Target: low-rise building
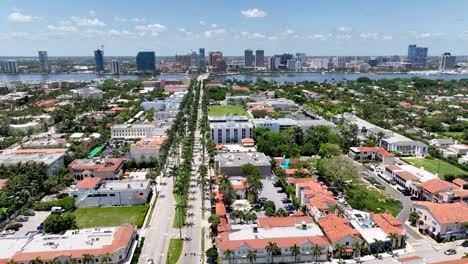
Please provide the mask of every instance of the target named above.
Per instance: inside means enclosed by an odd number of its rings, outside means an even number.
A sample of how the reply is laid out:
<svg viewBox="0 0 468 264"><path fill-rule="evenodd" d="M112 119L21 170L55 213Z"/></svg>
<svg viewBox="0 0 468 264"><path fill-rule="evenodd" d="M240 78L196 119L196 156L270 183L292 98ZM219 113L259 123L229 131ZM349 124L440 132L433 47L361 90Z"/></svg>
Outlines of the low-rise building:
<svg viewBox="0 0 468 264"><path fill-rule="evenodd" d="M244 165L249 163L260 169L260 176L267 177L271 175L271 158L267 156L263 153L257 152L243 152L239 153L221 153L216 155L214 159L215 163L215 169L219 170L223 174L230 176L237 176L241 175L240 168Z"/></svg>
<svg viewBox="0 0 468 264"><path fill-rule="evenodd" d="M55 149L49 149L39 150L36 149L32 150L24 150L18 151L14 153L4 153L0 154L0 165L5 166L12 166L21 163L35 163L39 164L43 163L47 167L47 171L48 175L53 175L61 171L64 166L64 162L65 152L67 150L59 149L61 151L55 151Z"/></svg>
<svg viewBox="0 0 468 264"><path fill-rule="evenodd" d="M418 201L413 203L412 211L419 213L419 218L418 227L421 232L430 235L434 238L449 241L453 239L463 239L468 237L466 230L466 224L468 221L468 205L459 202L453 203L436 203L424 201Z"/></svg>
<svg viewBox="0 0 468 264"><path fill-rule="evenodd" d="M124 158L107 158L103 159L99 158L94 158L92 159L77 159L70 163L67 167L70 169L70 173L74 176L75 180L82 180L87 177L96 177L100 178L104 180L116 180L121 179L123 175Z"/></svg>
<svg viewBox="0 0 468 264"><path fill-rule="evenodd" d="M395 133L390 137L381 139L380 145L388 151L398 153L405 155L425 156L428 151L428 147L425 143L418 141L413 140L399 134Z"/></svg>
<svg viewBox="0 0 468 264"><path fill-rule="evenodd" d="M93 262L99 263L102 256L109 254L111 258L109 262L118 264L130 262L132 257L132 249L134 245L136 237L136 229L130 225L124 225L116 227L107 227L72 230L67 231L63 234L44 234L36 233L28 236L14 237L0 237L0 263L6 263L9 261L13 261L17 263L31 263L37 259L46 262L53 262L55 259L61 263L68 262L75 260L79 263L84 263L83 254L90 254L93 258Z"/></svg>
<svg viewBox="0 0 468 264"><path fill-rule="evenodd" d="M154 124L120 124L116 125L111 126L111 138L114 139L129 139L144 138L148 138L152 137L156 135L156 131L155 133L156 128Z"/></svg>
<svg viewBox="0 0 468 264"><path fill-rule="evenodd" d="M362 241L360 234L357 230L352 227L348 219L340 217L332 213L330 213L317 221L320 226L324 232L326 236L330 242L333 248L336 248L336 245L339 244L343 245L349 250L345 250L345 253L354 251L353 247L353 243Z"/></svg>
<svg viewBox="0 0 468 264"><path fill-rule="evenodd" d="M83 88L74 90L71 90L73 97L77 98L92 99L99 99L103 97L103 91L100 90L94 87L87 87Z"/></svg>
<svg viewBox="0 0 468 264"><path fill-rule="evenodd" d="M454 144L454 140L450 138L437 138L429 141L430 145L436 148L445 148L449 147L449 146Z"/></svg>
<svg viewBox="0 0 468 264"><path fill-rule="evenodd" d="M299 217L294 216L282 217L258 218L258 224L246 224L240 225L224 223L224 226L218 226L219 233L216 242L222 264L231 264L250 263L247 254L249 250L256 251L256 263L296 263L300 262L327 261L330 250L330 244L319 227L314 222L313 218L306 216ZM270 242L278 246L271 255L266 249ZM295 245L299 247L299 253L296 257L290 249ZM316 244L321 247L320 254L314 254L313 248ZM230 256L224 253L229 250L234 253Z"/></svg>
<svg viewBox="0 0 468 264"><path fill-rule="evenodd" d="M464 155L468 153L468 145L462 144L453 144L448 147L448 151L449 150L457 154L458 155Z"/></svg>
<svg viewBox="0 0 468 264"><path fill-rule="evenodd" d="M385 150L384 148L380 147L351 147L349 152L348 155L353 159L359 161L369 161L378 160L382 161L383 166L384 165L388 165L393 164L394 160L394 155Z"/></svg>
<svg viewBox="0 0 468 264"><path fill-rule="evenodd" d="M77 207L90 207L111 206L134 205L142 205L146 203L151 189L150 180L128 180L104 181L96 177L95 178L87 177L80 181L73 187L69 193L70 196L74 198L76 208Z"/></svg>
<svg viewBox="0 0 468 264"><path fill-rule="evenodd" d="M152 138L145 138L135 143L130 145L130 153L131 159L135 160L137 163L144 162L149 162L153 158L159 159L160 151L162 145L167 138L165 135L164 137Z"/></svg>
<svg viewBox="0 0 468 264"><path fill-rule="evenodd" d="M452 183L438 178L434 178L434 179L418 184L418 197L421 199L428 201L434 202L438 202L438 194L442 193L449 192L459 189L460 189L460 187Z"/></svg>
<svg viewBox="0 0 468 264"><path fill-rule="evenodd" d="M216 123L210 123L211 139L216 144L226 144L231 143L238 144L242 143L242 140L246 138L253 138L253 125L248 122L234 122L230 121L228 122L221 123L214 122Z"/></svg>

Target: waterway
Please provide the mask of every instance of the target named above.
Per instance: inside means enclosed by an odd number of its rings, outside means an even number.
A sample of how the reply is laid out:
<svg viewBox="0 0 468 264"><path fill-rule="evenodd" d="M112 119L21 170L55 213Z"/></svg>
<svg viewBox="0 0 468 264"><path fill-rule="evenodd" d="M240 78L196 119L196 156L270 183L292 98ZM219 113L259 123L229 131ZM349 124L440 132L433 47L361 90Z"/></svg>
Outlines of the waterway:
<svg viewBox="0 0 468 264"><path fill-rule="evenodd" d="M106 74L84 73L71 73L69 74L63 73L61 74L0 74L0 81L18 81L31 82L54 81L62 81L66 80L85 81L90 81L98 79L106 79L113 78L121 80L136 80L141 76L133 75L114 75ZM180 80L188 76L187 75L181 74L163 74L156 76L156 78L163 79Z"/></svg>
<svg viewBox="0 0 468 264"><path fill-rule="evenodd" d="M360 77L368 77L372 79L379 79L386 78L390 79L397 78L405 78L418 77L430 79L458 80L459 79L468 78L468 73L460 74L433 74L395 73L369 74L362 73L320 73L308 72L306 73L293 73L271 74L237 74L218 76L213 77L216 81L233 80L250 81L255 82L260 79L267 81L273 81L281 83L287 82L294 83L305 81L314 81L318 82L331 81L354 80ZM114 78L122 80L134 80L140 77L136 75L121 75L117 76L113 75L105 74L104 75L91 73L74 73L66 74L0 74L0 81L14 81L37 82L56 80L67 80L90 81L98 79L103 79ZM163 74L155 77L162 79L171 79L180 80L189 76L182 74Z"/></svg>
<svg viewBox="0 0 468 264"><path fill-rule="evenodd" d="M267 81L274 81L280 83L288 82L293 83L308 81L323 82L328 81L332 81L355 80L360 77L368 77L375 80L384 78L388 79L401 78L407 78L418 77L435 80L437 79L452 80L456 80L468 78L468 74L433 74L425 75L427 74L391 73L374 74L358 73L318 73L308 72L306 73L293 73L276 75L270 74L260 75L262 74L238 74L219 76L215 77L216 81L233 80L250 81L255 82L260 79Z"/></svg>

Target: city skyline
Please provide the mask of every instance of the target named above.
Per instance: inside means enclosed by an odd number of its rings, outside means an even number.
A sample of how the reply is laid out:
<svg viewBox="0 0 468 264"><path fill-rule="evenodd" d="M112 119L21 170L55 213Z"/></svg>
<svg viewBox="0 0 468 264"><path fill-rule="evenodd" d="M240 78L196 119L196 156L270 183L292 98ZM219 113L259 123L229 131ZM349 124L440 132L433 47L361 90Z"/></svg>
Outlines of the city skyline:
<svg viewBox="0 0 468 264"><path fill-rule="evenodd" d="M106 56L134 56L139 50L154 50L157 56L169 56L196 51L202 46L208 51L220 50L226 55L241 55L245 49L264 49L266 55L302 52L315 56L334 55L342 56L351 55L406 55L407 45L412 44L429 48L429 56L439 56L445 52L457 55L467 54L468 30L463 12L468 6L467 2L455 1L458 8L449 12L439 12L445 7L441 2L429 1L378 3L363 0L358 3L311 3L298 0L295 5L285 5L263 1L228 3L218 3L214 1L199 3L183 1L159 2L140 1L136 4L119 1L118 6L81 0L79 4L48 0L40 3L17 0L0 2L0 38L3 47L0 56L35 56L39 50L47 50L49 56L92 56L94 51L104 44Z"/></svg>

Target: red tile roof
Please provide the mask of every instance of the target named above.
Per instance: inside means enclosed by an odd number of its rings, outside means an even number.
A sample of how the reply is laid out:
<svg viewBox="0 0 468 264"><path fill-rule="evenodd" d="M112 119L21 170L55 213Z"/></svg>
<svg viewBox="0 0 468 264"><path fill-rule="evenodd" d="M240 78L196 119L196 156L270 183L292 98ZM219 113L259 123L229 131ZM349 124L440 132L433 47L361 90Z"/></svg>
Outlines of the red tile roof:
<svg viewBox="0 0 468 264"><path fill-rule="evenodd" d="M401 263L413 261L417 260L421 260L423 258L419 256L410 256L408 257L400 258L399 261Z"/></svg>
<svg viewBox="0 0 468 264"><path fill-rule="evenodd" d="M417 176L409 172L405 171L400 171L402 172L396 172L396 175L402 179L406 181L410 181L409 180L413 181L417 181L420 179Z"/></svg>
<svg viewBox="0 0 468 264"><path fill-rule="evenodd" d="M378 150L377 154L383 157L394 157L394 154L391 153L386 150L382 147L381 146Z"/></svg>
<svg viewBox="0 0 468 264"><path fill-rule="evenodd" d="M428 192L432 194L442 191L446 189L453 188L459 188L458 186L454 184L447 181L436 178L419 184L419 187Z"/></svg>
<svg viewBox="0 0 468 264"><path fill-rule="evenodd" d="M8 180L9 179L0 179L0 189L2 189L6 184Z"/></svg>
<svg viewBox="0 0 468 264"><path fill-rule="evenodd" d="M254 139L250 138L245 138L241 140L243 144L244 143L255 143Z"/></svg>
<svg viewBox="0 0 468 264"><path fill-rule="evenodd" d="M226 214L226 208L223 202L217 202L215 206L216 211L216 215L220 216L221 217L225 216Z"/></svg>
<svg viewBox="0 0 468 264"><path fill-rule="evenodd" d="M85 188L93 188L100 182L101 178L99 177L87 177L77 183L76 187L80 189Z"/></svg>
<svg viewBox="0 0 468 264"><path fill-rule="evenodd" d="M346 237L351 237L357 240L361 240L359 236L359 231L353 228L349 224L349 220L345 218L341 218L334 214L329 214L317 220L320 226L321 226L326 235L333 244L340 240Z"/></svg>
<svg viewBox="0 0 468 264"><path fill-rule="evenodd" d="M329 246L329 242L327 240L324 236L316 236L294 237L268 238L264 239L238 240L229 240L229 236L226 232L222 232L218 240L218 246L221 251L224 251L228 249L235 250L242 246L248 247L252 249L263 249L267 246L269 242L276 243L277 246L281 248L285 248L293 246L295 244L301 246L306 243L317 244L323 247ZM287 234L284 235L287 236Z"/></svg>
<svg viewBox="0 0 468 264"><path fill-rule="evenodd" d="M403 169L396 165L389 165L384 167L387 167L385 168L391 171L396 171L403 170Z"/></svg>
<svg viewBox="0 0 468 264"><path fill-rule="evenodd" d="M259 228L264 228L285 227L292 227L303 222L310 223L314 223L314 221L312 217L308 216L301 216L297 217L293 216L289 216L285 217L262 217L257 219Z"/></svg>
<svg viewBox="0 0 468 264"><path fill-rule="evenodd" d="M107 253L112 254L121 248L127 247L132 239L135 231L135 227L128 225L121 225L114 234L112 244L104 246L100 248L81 250L52 251L38 252L22 252L20 251L14 254L12 258L15 262L27 262L39 258L43 261L53 260L54 258L64 256L68 256L75 259L82 259L82 255L86 253L90 254L98 258L98 257Z"/></svg>
<svg viewBox="0 0 468 264"><path fill-rule="evenodd" d="M404 235L404 230L402 225L400 221L398 220L392 215L388 213L383 213L385 214L376 214L372 215L372 219L385 233L390 234Z"/></svg>
<svg viewBox="0 0 468 264"><path fill-rule="evenodd" d="M451 182L461 187L463 187L463 186L468 184L468 181L463 180L465 179L459 178L457 178L455 179Z"/></svg>
<svg viewBox="0 0 468 264"><path fill-rule="evenodd" d="M415 207L422 207L429 211L436 221L442 224L457 223L461 223L468 222L468 206L460 202L452 203L436 203L424 201L417 201L413 203Z"/></svg>
<svg viewBox="0 0 468 264"><path fill-rule="evenodd" d="M321 209L326 210L332 205L336 204L337 202L330 194L318 193L313 197L308 199L308 204L309 202L310 206Z"/></svg>

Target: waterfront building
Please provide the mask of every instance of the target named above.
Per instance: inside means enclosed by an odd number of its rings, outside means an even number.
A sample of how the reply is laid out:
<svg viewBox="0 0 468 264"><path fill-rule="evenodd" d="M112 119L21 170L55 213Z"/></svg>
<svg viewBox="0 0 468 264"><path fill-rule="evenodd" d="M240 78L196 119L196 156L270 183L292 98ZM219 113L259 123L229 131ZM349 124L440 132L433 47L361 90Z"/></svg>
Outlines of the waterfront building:
<svg viewBox="0 0 468 264"><path fill-rule="evenodd" d="M121 63L117 60L112 60L111 65L111 74L118 75L121 73L120 64Z"/></svg>
<svg viewBox="0 0 468 264"><path fill-rule="evenodd" d="M136 57L136 68L138 73L155 73L156 71L155 52L153 51L139 51Z"/></svg>
<svg viewBox="0 0 468 264"><path fill-rule="evenodd" d="M426 47L417 47L419 46L413 44L408 46L408 62L412 64L412 66L426 66L428 53L428 48Z"/></svg>
<svg viewBox="0 0 468 264"><path fill-rule="evenodd" d="M245 68L250 68L254 67L254 59L253 50L249 49L246 49L244 52L244 64Z"/></svg>
<svg viewBox="0 0 468 264"><path fill-rule="evenodd" d="M215 67L216 60L221 59L222 59L223 55L222 52L218 51L214 52L210 52L209 55L209 65L213 67Z"/></svg>
<svg viewBox="0 0 468 264"><path fill-rule="evenodd" d="M39 51L38 54L40 65L40 71L44 73L48 73L49 71L48 58L47 51Z"/></svg>
<svg viewBox="0 0 468 264"><path fill-rule="evenodd" d="M11 73L17 73L19 72L18 67L17 61L15 60L6 60L4 63L4 68L6 72Z"/></svg>
<svg viewBox="0 0 468 264"><path fill-rule="evenodd" d="M264 67L264 50L256 50L255 55L255 67L258 68Z"/></svg>
<svg viewBox="0 0 468 264"><path fill-rule="evenodd" d="M451 53L447 52L443 54L442 55L439 60L439 71L443 71L455 69L456 63L456 57L451 55Z"/></svg>
<svg viewBox="0 0 468 264"><path fill-rule="evenodd" d="M104 70L104 51L99 49L95 51L94 50L95 62L95 71L98 72L103 72Z"/></svg>
<svg viewBox="0 0 468 264"><path fill-rule="evenodd" d="M200 68L204 68L206 65L205 53L205 49L204 48L200 48L199 50L198 59L198 67Z"/></svg>

